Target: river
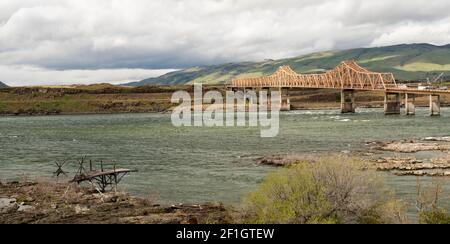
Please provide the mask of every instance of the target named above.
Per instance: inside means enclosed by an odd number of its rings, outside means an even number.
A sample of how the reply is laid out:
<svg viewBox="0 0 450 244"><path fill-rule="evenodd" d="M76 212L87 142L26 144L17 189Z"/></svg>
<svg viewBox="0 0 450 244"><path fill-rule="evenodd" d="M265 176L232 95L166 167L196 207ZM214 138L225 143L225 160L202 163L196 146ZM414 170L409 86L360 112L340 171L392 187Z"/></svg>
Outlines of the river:
<svg viewBox="0 0 450 244"><path fill-rule="evenodd" d="M51 177L56 168L55 161L74 160L84 155L96 161L102 160L106 163L117 163L120 167L140 170L126 178L121 188L142 196L159 194L162 203L195 203L209 201L218 201L228 203L238 203L243 195L254 188L273 167L258 165L256 159L262 156L277 154L354 151L363 148L366 141L383 140L393 140L450 135L450 108L443 108L441 117L429 117L427 108L419 108L416 116L384 116L382 109L359 109L355 115L342 115L336 110L306 111L295 111L282 113L280 133L279 137L262 139L259 128L198 128L194 127L176 128L172 126L169 114L132 114L49 116L39 117L0 117L0 179L5 180L17 179L23 175L30 177L44 176ZM403 198L414 199L416 181L415 177L398 177L387 175L387 181ZM76 164L72 163L65 168L73 175Z"/></svg>

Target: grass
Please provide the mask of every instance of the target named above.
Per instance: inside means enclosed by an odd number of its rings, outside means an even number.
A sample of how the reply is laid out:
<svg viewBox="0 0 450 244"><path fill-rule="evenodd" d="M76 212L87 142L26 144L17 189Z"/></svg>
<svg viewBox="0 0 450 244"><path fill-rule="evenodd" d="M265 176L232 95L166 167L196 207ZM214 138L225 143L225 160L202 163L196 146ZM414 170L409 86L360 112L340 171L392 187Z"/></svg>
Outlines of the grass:
<svg viewBox="0 0 450 244"><path fill-rule="evenodd" d="M429 63L415 62L417 63L413 63L407 64L403 66L398 66L394 68L405 71L414 72L423 72L450 71L450 64L441 65L439 64Z"/></svg>
<svg viewBox="0 0 450 244"><path fill-rule="evenodd" d="M251 78L260 77L266 75L262 72L251 72L247 73L244 73L237 76L236 78Z"/></svg>
<svg viewBox="0 0 450 244"><path fill-rule="evenodd" d="M202 68L198 67L194 67L184 70L182 71L186 73L198 72L202 70Z"/></svg>
<svg viewBox="0 0 450 244"><path fill-rule="evenodd" d="M295 60L295 62L300 62L315 59L319 59L323 58L332 57L337 52L333 51L327 51L325 52L313 53L313 54L301 57Z"/></svg>
<svg viewBox="0 0 450 244"><path fill-rule="evenodd" d="M357 61L361 64L365 64L369 63L382 61L390 59L397 57L399 56L397 55L389 55L391 56L386 56L376 57L369 59L365 59Z"/></svg>
<svg viewBox="0 0 450 244"><path fill-rule="evenodd" d="M216 73L212 73L205 76L200 77L189 82L189 84L201 83L204 84L220 84L232 79L233 75L231 73L227 73L215 72Z"/></svg>
<svg viewBox="0 0 450 244"><path fill-rule="evenodd" d="M0 102L0 112L6 110L7 105L3 102L1 100Z"/></svg>

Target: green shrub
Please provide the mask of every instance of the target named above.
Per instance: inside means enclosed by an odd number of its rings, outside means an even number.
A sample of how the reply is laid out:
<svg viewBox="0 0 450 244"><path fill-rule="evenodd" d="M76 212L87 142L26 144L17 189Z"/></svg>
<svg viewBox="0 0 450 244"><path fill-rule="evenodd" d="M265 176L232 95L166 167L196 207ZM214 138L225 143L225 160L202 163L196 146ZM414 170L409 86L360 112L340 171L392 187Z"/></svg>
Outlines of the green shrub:
<svg viewBox="0 0 450 244"><path fill-rule="evenodd" d="M242 222L260 224L337 224L358 223L367 224L400 223L405 222L404 205L393 198L391 193L386 190L381 179L375 176L373 172L364 170L365 166L360 160L339 156L319 159L314 163L300 163L288 168L281 169L269 175L257 190L245 199L242 208Z"/></svg>

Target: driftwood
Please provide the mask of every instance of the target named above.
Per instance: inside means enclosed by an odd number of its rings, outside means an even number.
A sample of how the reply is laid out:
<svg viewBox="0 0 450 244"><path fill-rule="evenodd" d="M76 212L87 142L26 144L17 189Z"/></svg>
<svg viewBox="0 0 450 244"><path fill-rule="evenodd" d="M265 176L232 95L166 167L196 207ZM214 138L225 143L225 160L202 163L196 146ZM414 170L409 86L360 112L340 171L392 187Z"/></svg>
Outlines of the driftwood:
<svg viewBox="0 0 450 244"><path fill-rule="evenodd" d="M93 170L93 164L91 160L89 162L89 171L85 169L84 165L86 161L86 157L82 157L79 162L79 168L74 178L69 183L75 183L80 184L84 182L88 182L92 184L98 191L102 193L106 191L108 187L115 188L113 189L117 190L117 186L125 176L132 172L137 172L137 170L125 169L116 169L116 165L114 163L113 169L104 169L103 161L100 164L100 170Z"/></svg>
<svg viewBox="0 0 450 244"><path fill-rule="evenodd" d="M95 183L99 186L101 192L105 192L108 186L112 186L116 187L124 177L128 174L132 172L136 172L136 170L124 169L115 169L103 171L99 170L95 171L91 171L83 174L77 175L75 177L70 183L76 183L80 184L83 182L87 181Z"/></svg>
<svg viewBox="0 0 450 244"><path fill-rule="evenodd" d="M65 161L61 163L59 162L57 162L55 163L58 168L53 174L55 174L53 175L59 178L60 175L65 175L63 176L67 177L67 173L63 170L64 165L66 165L67 161Z"/></svg>

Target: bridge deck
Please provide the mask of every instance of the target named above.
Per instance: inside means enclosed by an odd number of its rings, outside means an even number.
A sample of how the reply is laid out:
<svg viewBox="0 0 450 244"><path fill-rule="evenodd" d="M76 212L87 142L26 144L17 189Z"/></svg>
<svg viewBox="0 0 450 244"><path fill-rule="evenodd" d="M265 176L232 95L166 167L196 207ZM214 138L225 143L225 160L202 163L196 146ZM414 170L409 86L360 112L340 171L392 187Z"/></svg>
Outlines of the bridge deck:
<svg viewBox="0 0 450 244"><path fill-rule="evenodd" d="M413 89L409 88L407 89L387 89L386 92L400 93L405 94L409 94L426 95L450 95L450 90L425 90Z"/></svg>

